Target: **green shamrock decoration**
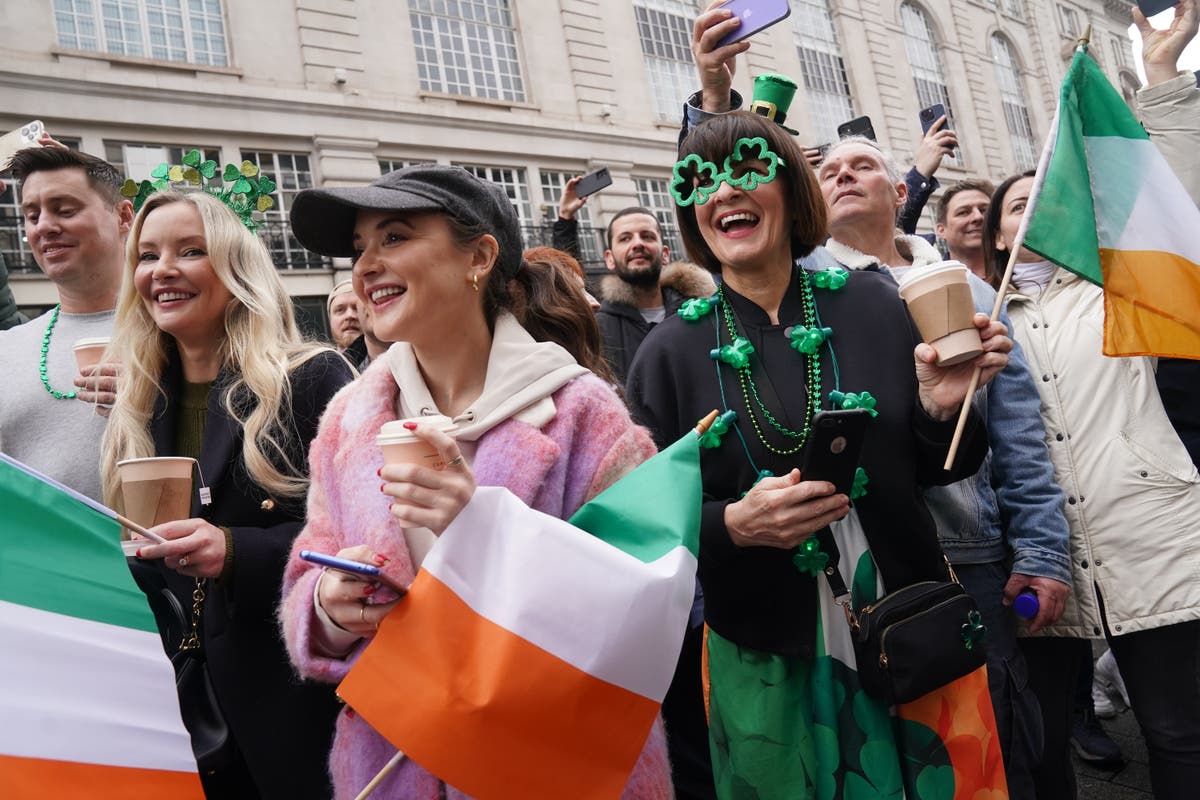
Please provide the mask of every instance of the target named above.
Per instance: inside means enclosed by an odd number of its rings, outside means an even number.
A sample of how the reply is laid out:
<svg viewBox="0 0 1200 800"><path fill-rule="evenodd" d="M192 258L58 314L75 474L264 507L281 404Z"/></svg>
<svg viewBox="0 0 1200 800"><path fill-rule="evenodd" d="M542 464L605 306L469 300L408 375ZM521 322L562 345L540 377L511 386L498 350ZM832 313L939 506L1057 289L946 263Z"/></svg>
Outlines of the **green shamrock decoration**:
<svg viewBox="0 0 1200 800"><path fill-rule="evenodd" d="M788 332L791 347L799 352L809 355L815 354L823 343L832 335L833 331L828 327L815 327L811 328L801 325L795 325Z"/></svg>
<svg viewBox="0 0 1200 800"><path fill-rule="evenodd" d="M798 551L793 557L792 561L796 569L802 573L815 576L821 573L829 563L829 556L820 550L820 543L815 537L811 536L799 546Z"/></svg>
<svg viewBox="0 0 1200 800"><path fill-rule="evenodd" d="M849 410L861 408L867 410L872 418L877 417L876 400L870 393L866 391L859 393L843 393L836 390L829 393L829 398L833 407Z"/></svg>
<svg viewBox="0 0 1200 800"><path fill-rule="evenodd" d="M982 641L986 633L986 627L982 623L981 613L975 609L968 613L968 622L962 625L960 634L966 649L971 650Z"/></svg>
<svg viewBox="0 0 1200 800"><path fill-rule="evenodd" d="M704 204L710 195L716 191L719 186L721 176L716 165L703 159L698 154L691 154L674 164L673 179L669 189L678 206L685 207L694 204L698 206Z"/></svg>
<svg viewBox="0 0 1200 800"><path fill-rule="evenodd" d="M677 313L681 317L686 321L691 322L695 322L710 313L719 302L719 298L714 296L710 298L690 298L683 303Z"/></svg>
<svg viewBox="0 0 1200 800"><path fill-rule="evenodd" d="M754 352L754 348L750 341L742 337L736 337L732 343L710 351L710 357L728 364L736 369L743 369L749 367L749 356Z"/></svg>
<svg viewBox="0 0 1200 800"><path fill-rule="evenodd" d="M752 138L741 138L735 143L733 153L725 159L723 176L726 182L745 191L753 191L758 185L771 182L775 179L779 165L786 163L771 150L768 143L762 136ZM755 160L765 162L766 166L765 174L755 169L746 169L737 177L738 166L748 160ZM755 155L743 156L743 151L750 148L755 148Z"/></svg>
<svg viewBox="0 0 1200 800"><path fill-rule="evenodd" d="M857 467L849 496L850 500L856 500L864 496L868 493L867 487L869 480L867 473L862 467Z"/></svg>
<svg viewBox="0 0 1200 800"><path fill-rule="evenodd" d="M841 267L831 267L821 271L810 273L810 278L814 287L834 291L841 289L846 285L848 278L848 271Z"/></svg>
<svg viewBox="0 0 1200 800"><path fill-rule="evenodd" d="M233 210L249 230L254 231L260 223L253 216L255 212L265 212L274 206L274 201L269 195L277 189L276 183L260 172L259 168L250 161L243 161L241 165L228 164L218 178L217 163L212 160L203 160L199 150L193 150L185 154L181 165L160 164L151 173L152 181L142 181L139 185L128 179L119 191L132 201L135 211L139 211L149 195L168 188L173 184L190 184L217 198Z"/></svg>
<svg viewBox="0 0 1200 800"><path fill-rule="evenodd" d="M725 434L729 431L732 424L737 418L736 412L727 410L715 419L707 431L700 435L699 443L702 448L711 449L719 446Z"/></svg>

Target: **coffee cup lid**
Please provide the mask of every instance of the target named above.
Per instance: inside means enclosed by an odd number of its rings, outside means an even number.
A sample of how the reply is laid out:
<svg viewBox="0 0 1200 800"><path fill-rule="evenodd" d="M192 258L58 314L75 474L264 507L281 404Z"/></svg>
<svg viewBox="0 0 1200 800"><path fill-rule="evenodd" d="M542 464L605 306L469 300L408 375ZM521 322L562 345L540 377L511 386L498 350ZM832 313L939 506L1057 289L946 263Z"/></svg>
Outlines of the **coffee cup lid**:
<svg viewBox="0 0 1200 800"><path fill-rule="evenodd" d="M898 280L899 286L903 288L912 282L945 272L959 271L968 272L968 268L960 262L953 260L947 260L905 270Z"/></svg>
<svg viewBox="0 0 1200 800"><path fill-rule="evenodd" d="M73 344L73 349L79 349L88 347L103 346L107 346L110 341L110 337L93 337L91 338L81 338L76 340Z"/></svg>
<svg viewBox="0 0 1200 800"><path fill-rule="evenodd" d="M379 431L378 439L397 439L401 440L415 438L413 432L405 428L403 424L413 422L423 425L433 426L438 430L451 435L458 427L451 418L443 415L431 415L412 418L395 420L384 424Z"/></svg>

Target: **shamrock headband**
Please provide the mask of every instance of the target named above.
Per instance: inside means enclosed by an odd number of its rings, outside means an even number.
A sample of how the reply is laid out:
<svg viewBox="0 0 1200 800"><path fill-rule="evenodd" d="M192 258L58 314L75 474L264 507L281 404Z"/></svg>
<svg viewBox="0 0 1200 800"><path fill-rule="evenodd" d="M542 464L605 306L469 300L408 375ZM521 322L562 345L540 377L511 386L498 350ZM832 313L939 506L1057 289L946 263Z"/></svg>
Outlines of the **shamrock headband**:
<svg viewBox="0 0 1200 800"><path fill-rule="evenodd" d="M715 164L702 158L696 154L689 155L675 164L670 191L677 204L682 207L703 205L711 195L717 191L721 182L748 192L775 179L779 165L786 167L786 162L770 149L768 142L762 137L744 137L736 141L732 153L723 161L723 169L719 171ZM763 162L759 166L753 162Z"/></svg>
<svg viewBox="0 0 1200 800"><path fill-rule="evenodd" d="M227 164L221 174L217 175L217 161L203 160L198 150L192 150L184 156L182 166L162 163L151 172L152 180L142 180L139 185L129 178L120 190L121 195L131 200L135 211L139 211L149 196L177 184L184 184L180 188L198 187L227 205L239 218L245 227L254 232L260 223L252 216L256 212L265 212L275 205L270 195L278 186L269 178L261 175L258 167L250 161L243 161L241 165Z"/></svg>

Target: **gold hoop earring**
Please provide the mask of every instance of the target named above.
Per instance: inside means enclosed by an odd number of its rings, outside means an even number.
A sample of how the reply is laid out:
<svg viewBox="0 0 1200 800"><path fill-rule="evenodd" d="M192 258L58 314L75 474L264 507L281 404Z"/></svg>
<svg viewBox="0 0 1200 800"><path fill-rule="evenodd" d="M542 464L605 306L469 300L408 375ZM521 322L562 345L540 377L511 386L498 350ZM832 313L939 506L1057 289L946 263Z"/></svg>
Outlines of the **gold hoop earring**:
<svg viewBox="0 0 1200 800"><path fill-rule="evenodd" d="M479 293L478 275L477 273L472 276L472 285L475 292Z"/></svg>

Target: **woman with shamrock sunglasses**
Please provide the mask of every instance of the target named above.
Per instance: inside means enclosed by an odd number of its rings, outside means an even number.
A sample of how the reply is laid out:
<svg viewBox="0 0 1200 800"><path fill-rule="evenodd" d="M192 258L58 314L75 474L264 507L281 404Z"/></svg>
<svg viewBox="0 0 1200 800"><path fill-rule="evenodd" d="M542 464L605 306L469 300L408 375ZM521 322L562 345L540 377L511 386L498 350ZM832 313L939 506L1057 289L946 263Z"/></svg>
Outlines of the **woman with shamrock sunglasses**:
<svg viewBox="0 0 1200 800"><path fill-rule="evenodd" d="M917 486L954 481L977 470L987 442L973 414L952 472L941 469L974 364L938 369L934 350L922 342L891 280L878 272L804 271L795 264L825 238L825 202L797 144L778 125L750 112L733 112L695 126L684 141L671 187L685 244L691 259L722 276L715 297L689 303L648 338L632 365L627 391L634 414L665 445L711 408L735 412L731 434L701 455L705 488L699 574L704 593L707 636L705 645L713 768L718 797L725 798L879 797L937 797L1005 787L994 725L979 715L980 699L988 709L986 679L973 683L972 693L921 700L894 710L861 692L846 622L821 572L833 565L851 589L855 608L915 581L947 579L934 525ZM865 408L872 417L851 496L835 493L832 483L805 480L797 468L817 410ZM1005 364L1011 344L999 326L980 318L984 383ZM965 736L973 742L975 762L943 748L944 742ZM944 698L950 705L947 719L934 713Z"/></svg>

